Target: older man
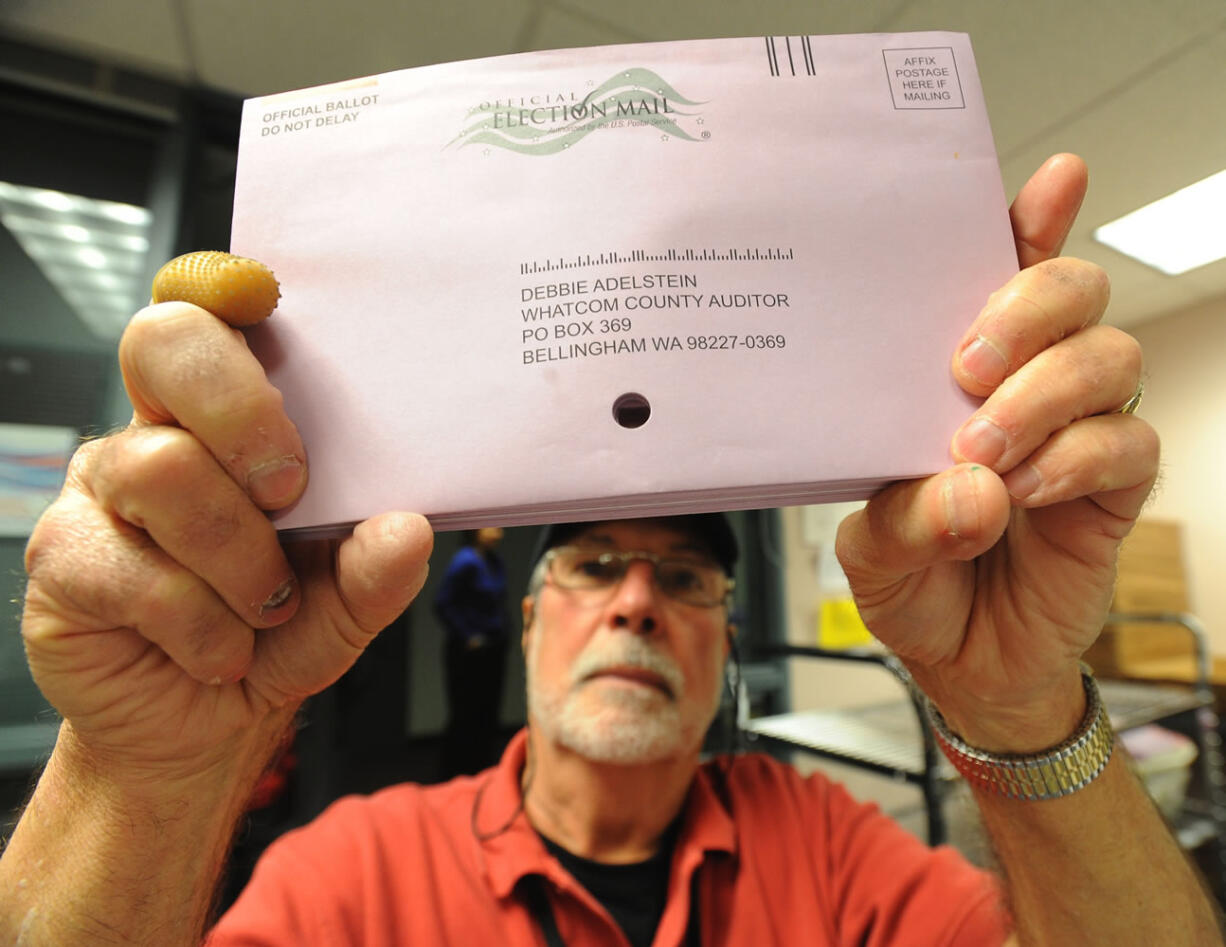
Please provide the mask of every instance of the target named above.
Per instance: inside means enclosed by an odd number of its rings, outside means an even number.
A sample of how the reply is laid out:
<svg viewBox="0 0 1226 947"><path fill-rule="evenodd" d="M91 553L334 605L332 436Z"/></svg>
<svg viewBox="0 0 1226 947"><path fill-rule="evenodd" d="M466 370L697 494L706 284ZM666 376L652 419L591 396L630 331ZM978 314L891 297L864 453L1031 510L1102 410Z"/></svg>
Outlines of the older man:
<svg viewBox="0 0 1226 947"><path fill-rule="evenodd" d="M235 910L215 931L216 944L793 944L1113 944L1219 944L1213 908L1119 753L1078 658L1099 631L1111 592L1115 555L1155 480L1158 441L1146 423L1120 410L1139 388L1140 354L1126 335L1098 325L1108 292L1100 270L1056 255L1085 189L1084 166L1064 156L1047 163L1020 194L1012 212L1022 272L991 299L952 358L955 378L986 402L954 437L955 467L926 480L893 486L841 527L839 550L867 624L904 659L928 696L952 758L967 770L1000 858L1014 934L1008 934L993 884L945 851L930 852L817 776L808 780L760 757L700 766L698 744L715 705L726 645L725 552L709 521L624 521L572 528L552 540L524 615L530 686L530 724L494 771L440 788L403 787L339 804L317 823L275 845ZM57 746L0 865L0 935L24 943L191 944L206 927L211 893L243 802L299 701L333 681L421 587L431 539L422 519L393 513L362 523L344 543L280 546L262 511L290 504L305 485L305 452L276 395L236 334L199 309L171 304L138 315L119 352L136 412L130 429L78 452L65 491L31 537L24 631L34 677L66 718ZM1017 766L1053 779L1009 782Z"/></svg>
<svg viewBox="0 0 1226 947"><path fill-rule="evenodd" d="M996 885L948 851L934 853L875 811L859 806L819 776L803 781L789 768L757 755L699 765L702 740L719 703L729 636L726 611L736 544L722 515L562 526L549 530L524 608L530 723L492 772L434 787L403 786L337 804L309 829L282 839L264 859L244 896L213 932L215 945L283 942L344 944L463 943L536 944L540 937L570 944L728 943L858 943L889 931L905 932L903 943L1001 943L1006 921Z"/></svg>

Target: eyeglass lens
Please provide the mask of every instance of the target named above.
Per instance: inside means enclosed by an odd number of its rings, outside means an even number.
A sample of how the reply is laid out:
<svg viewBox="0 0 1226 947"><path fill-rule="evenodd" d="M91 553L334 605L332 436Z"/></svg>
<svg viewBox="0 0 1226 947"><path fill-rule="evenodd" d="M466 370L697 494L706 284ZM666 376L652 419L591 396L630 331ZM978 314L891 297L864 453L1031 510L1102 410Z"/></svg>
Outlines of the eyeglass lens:
<svg viewBox="0 0 1226 947"><path fill-rule="evenodd" d="M590 589L607 588L623 581L632 561L649 561L653 566L655 582L662 593L681 602L705 605L718 604L728 592L728 581L721 568L713 564L681 559L659 559L639 553L625 553L563 547L553 550L552 567L554 581L563 587L575 589Z"/></svg>

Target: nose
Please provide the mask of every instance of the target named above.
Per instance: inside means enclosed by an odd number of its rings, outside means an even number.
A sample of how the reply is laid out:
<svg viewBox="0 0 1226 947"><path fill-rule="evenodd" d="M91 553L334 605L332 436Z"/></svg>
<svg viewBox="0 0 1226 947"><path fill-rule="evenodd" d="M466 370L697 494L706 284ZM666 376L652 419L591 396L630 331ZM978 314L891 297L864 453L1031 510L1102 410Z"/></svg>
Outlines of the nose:
<svg viewBox="0 0 1226 947"><path fill-rule="evenodd" d="M609 626L647 635L656 631L660 623L660 594L655 584L653 563L637 560L630 563L625 576L616 589L613 597L607 605Z"/></svg>

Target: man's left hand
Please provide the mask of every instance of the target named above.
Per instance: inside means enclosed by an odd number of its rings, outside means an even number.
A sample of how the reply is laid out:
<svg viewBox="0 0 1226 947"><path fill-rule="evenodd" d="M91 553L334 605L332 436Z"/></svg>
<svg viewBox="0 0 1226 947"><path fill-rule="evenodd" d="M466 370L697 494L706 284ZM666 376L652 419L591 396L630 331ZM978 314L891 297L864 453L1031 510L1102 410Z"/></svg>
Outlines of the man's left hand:
<svg viewBox="0 0 1226 947"><path fill-rule="evenodd" d="M1158 474L1158 436L1145 421L1118 411L1138 389L1142 370L1139 346L1129 335L1100 323L1110 292L1104 272L1090 262L1057 257L1084 195L1087 173L1080 159L1063 154L1050 159L1022 189L1010 212L1022 271L990 298L952 358L954 375L965 391L987 399L952 439L956 466L927 479L894 485L842 523L837 548L864 621L907 665L918 683L964 739L987 750L1031 752L1057 744L1075 730L1085 708L1077 661L1101 631L1113 589L1118 548L1141 510Z"/></svg>

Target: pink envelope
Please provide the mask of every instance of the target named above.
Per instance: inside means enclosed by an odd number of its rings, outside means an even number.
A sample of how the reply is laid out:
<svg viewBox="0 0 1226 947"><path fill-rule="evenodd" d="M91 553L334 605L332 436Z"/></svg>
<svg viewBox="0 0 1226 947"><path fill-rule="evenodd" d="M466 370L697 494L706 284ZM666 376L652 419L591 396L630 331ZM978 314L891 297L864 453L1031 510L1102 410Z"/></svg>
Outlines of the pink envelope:
<svg viewBox="0 0 1226 947"><path fill-rule="evenodd" d="M975 406L949 375L954 345L991 293L1017 270L997 160L969 40L962 34L924 33L708 40L549 51L424 67L245 102L231 249L271 265L284 293L277 314L247 335L304 436L311 468L310 485L299 504L276 519L281 529L324 533L392 508L423 512L441 529L862 499L892 480L926 475L949 465L949 438Z"/></svg>

